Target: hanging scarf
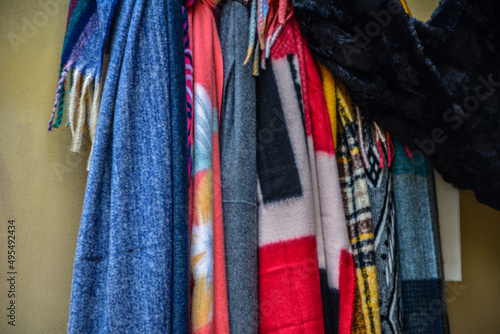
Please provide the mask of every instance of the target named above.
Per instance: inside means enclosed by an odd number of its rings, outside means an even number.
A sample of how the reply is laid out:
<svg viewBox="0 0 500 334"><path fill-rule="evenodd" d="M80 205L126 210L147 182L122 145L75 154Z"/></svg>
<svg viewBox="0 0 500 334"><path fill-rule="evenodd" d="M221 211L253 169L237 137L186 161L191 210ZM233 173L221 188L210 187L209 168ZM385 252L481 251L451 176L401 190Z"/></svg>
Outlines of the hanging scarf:
<svg viewBox="0 0 500 334"><path fill-rule="evenodd" d="M500 3L496 0L443 0L427 24L405 14L406 7L397 0L331 0L327 1L309 0L293 0L296 15L311 48L318 57L349 89L364 115L375 121L418 154L427 156L446 181L461 189L473 189L479 201L500 210L500 65L500 22L498 18Z"/></svg>
<svg viewBox="0 0 500 334"><path fill-rule="evenodd" d="M392 334L402 333L401 290L401 284L399 262L399 252L397 242L397 236L392 185L392 176L390 168L394 153L394 149L389 135L384 135L377 124L362 118L358 109L356 123L357 123L361 154L368 186L368 191L374 231L374 242L376 258L380 308L381 328L383 333Z"/></svg>
<svg viewBox="0 0 500 334"><path fill-rule="evenodd" d="M349 235L355 259L357 286L356 292L355 311L353 323L353 333L381 333L379 307L378 284L377 280L376 257L374 246L374 231L366 175L360 153L360 145L349 95L344 87L340 82L336 81L337 108L339 120L339 128L337 144L337 157L344 208Z"/></svg>
<svg viewBox="0 0 500 334"><path fill-rule="evenodd" d="M413 334L436 333L449 333L447 310L440 244L439 230L435 194L433 171L428 161L412 152L408 154L404 146L396 141L394 163L392 167L394 196L401 267L402 290L403 328L404 332Z"/></svg>
<svg viewBox="0 0 500 334"><path fill-rule="evenodd" d="M354 302L355 280L355 271L354 260L350 245L345 218L339 181L339 177L329 114L321 80L316 64L301 34L298 25L293 19L293 26L295 34L302 37L297 38L297 45L303 101L305 127L306 131L315 206L318 254L322 294L323 310L325 333L351 333Z"/></svg>
<svg viewBox="0 0 500 334"><path fill-rule="evenodd" d="M215 4L213 0L201 0L188 9L189 16L190 38L193 55L194 79L194 147L192 176L194 180L193 185L191 233L191 270L192 278L191 329L192 333L229 333L224 237L219 148L219 122L222 98L223 70L221 49L214 18Z"/></svg>
<svg viewBox="0 0 500 334"><path fill-rule="evenodd" d="M129 1L79 1L71 2L68 27L62 57L63 69L84 77L73 82L72 93L88 97L88 88L95 79L94 91L102 77L100 64L108 29L113 31L109 41L110 58L101 100L93 150L75 256L68 333L110 332L121 333L155 332L171 332L188 333L188 275L187 172L186 97L181 7L179 2ZM78 113L86 113L86 108L80 104ZM61 92L56 108L62 104ZM83 85L76 85L83 80Z"/></svg>
<svg viewBox="0 0 500 334"><path fill-rule="evenodd" d="M258 252L257 207L256 189L257 175L256 144L257 144L255 79L250 65L243 65L246 57L249 25L249 14L246 6L237 1L228 0L219 14L220 18L219 30L224 64L224 92L222 104L220 132L220 143L223 209L229 319L230 333L252 334L258 332Z"/></svg>
<svg viewBox="0 0 500 334"><path fill-rule="evenodd" d="M80 152L85 125L89 130L92 149L95 137L103 87L103 71L106 46L117 1L110 0L97 2L96 0L71 0L69 8L66 30L61 58L59 81L52 113L48 127L49 133L54 128L58 128L63 122L65 103L67 112L66 125L70 127L73 139L70 150L74 152ZM66 88L70 89L66 93Z"/></svg>
<svg viewBox="0 0 500 334"><path fill-rule="evenodd" d="M354 313L354 302L356 285L355 268L354 260L350 243L349 236L341 237L345 233L338 231L327 233L327 229L325 226L324 230L325 254L328 253L327 248L332 246L332 249L342 249L340 261L339 265L335 268L334 256L330 255L326 262L326 282L320 270L322 288L322 295L324 308L325 328L325 333L351 333ZM320 73L325 101L327 109L330 128L328 130L332 137L333 150L335 151L337 140L337 97L335 80L328 69L316 61L316 64ZM329 189L340 188L340 182L338 172L337 163L335 160L335 175L328 175L328 179L334 180L335 184L326 187L329 193L334 192ZM340 196L340 203L342 206L340 210L341 217L336 216L334 221L339 222L347 228L343 206L342 199ZM328 208L334 207L333 203L338 202L330 200L325 206ZM330 304L330 311L326 306L328 300ZM326 225L336 226L337 223ZM325 285L327 287L328 293L326 293ZM339 208L334 211L339 213ZM328 180L322 180L321 184Z"/></svg>
<svg viewBox="0 0 500 334"><path fill-rule="evenodd" d="M318 267L314 189L305 130L301 81L297 43L302 39L291 18L285 25L270 52L270 59L266 64L266 70L260 72L257 82L257 139L259 258L259 333L278 333L282 332L319 334L324 333L322 305Z"/></svg>

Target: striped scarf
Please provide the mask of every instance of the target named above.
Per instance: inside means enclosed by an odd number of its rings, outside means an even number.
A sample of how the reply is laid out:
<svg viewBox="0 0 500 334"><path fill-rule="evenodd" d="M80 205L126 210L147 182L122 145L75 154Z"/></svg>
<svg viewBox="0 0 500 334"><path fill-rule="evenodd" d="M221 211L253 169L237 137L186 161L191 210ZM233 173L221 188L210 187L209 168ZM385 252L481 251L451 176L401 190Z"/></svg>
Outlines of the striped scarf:
<svg viewBox="0 0 500 334"><path fill-rule="evenodd" d="M61 58L59 77L55 101L48 128L49 132L54 128L60 127L62 123L66 104L67 118L66 125L70 127L73 138L71 145L71 152L80 152L85 125L89 128L91 142L93 146L97 126L97 122L102 96L103 84L104 52L111 28L111 21L115 14L117 0L107 0L98 2L94 0L71 0L69 8L66 30Z"/></svg>

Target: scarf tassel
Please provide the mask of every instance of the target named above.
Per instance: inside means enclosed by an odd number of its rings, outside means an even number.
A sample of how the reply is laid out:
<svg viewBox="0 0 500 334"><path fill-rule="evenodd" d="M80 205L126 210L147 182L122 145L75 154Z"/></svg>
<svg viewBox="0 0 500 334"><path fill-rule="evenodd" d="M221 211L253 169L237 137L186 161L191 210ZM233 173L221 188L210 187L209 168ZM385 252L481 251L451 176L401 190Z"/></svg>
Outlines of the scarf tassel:
<svg viewBox="0 0 500 334"><path fill-rule="evenodd" d="M257 76L259 73L259 68L266 69L266 59L269 58L272 47L279 36L285 23L293 15L293 7L289 5L289 0L253 0L251 6L248 48L247 55L243 65L248 65L253 54L253 75Z"/></svg>
<svg viewBox="0 0 500 334"><path fill-rule="evenodd" d="M66 103L67 117L67 122L66 126L70 127L72 135L72 140L70 148L71 152L79 153L82 148L83 137L86 130L88 130L91 144L90 151L90 155L87 162L87 171L90 167L90 163L96 131L98 117L102 95L102 83L93 75L86 75L77 69L73 69L69 64L62 68L56 94L52 115L49 124L48 132L52 132L52 128L57 128L61 125ZM68 88L66 94L66 87Z"/></svg>
<svg viewBox="0 0 500 334"><path fill-rule="evenodd" d="M55 100L51 117L49 122L48 129L48 133L52 132L52 128L56 128L59 127L62 120L63 112L64 101L65 91L65 85L68 72L70 68L69 64L63 68L61 63L61 68L60 70L58 86L57 87ZM57 118L56 115L56 110L57 112ZM55 122L53 121L56 117Z"/></svg>

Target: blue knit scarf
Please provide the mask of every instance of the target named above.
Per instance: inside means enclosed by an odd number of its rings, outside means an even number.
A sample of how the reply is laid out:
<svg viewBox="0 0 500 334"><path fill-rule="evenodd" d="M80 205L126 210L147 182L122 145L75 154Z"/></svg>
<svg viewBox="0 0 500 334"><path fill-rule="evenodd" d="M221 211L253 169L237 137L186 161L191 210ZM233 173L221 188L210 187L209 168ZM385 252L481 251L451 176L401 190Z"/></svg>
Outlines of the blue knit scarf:
<svg viewBox="0 0 500 334"><path fill-rule="evenodd" d="M403 332L410 334L436 334L449 333L449 328L441 253L436 199L433 172L431 165L422 155L415 151L407 153L403 144L395 142L395 156L392 168L393 178L392 177L396 217L402 286Z"/></svg>
<svg viewBox="0 0 500 334"><path fill-rule="evenodd" d="M75 258L68 333L188 333L189 249L188 204L186 94L181 3L177 1L141 0L132 1L94 0L71 1L61 69L78 70L85 76L91 74L96 78L103 78L101 57L107 45L109 52L109 62L103 86L95 137ZM80 100L72 101L78 104L95 91L95 83L89 80L86 90L73 82L72 89L79 89ZM56 104L57 113L64 99L59 95Z"/></svg>

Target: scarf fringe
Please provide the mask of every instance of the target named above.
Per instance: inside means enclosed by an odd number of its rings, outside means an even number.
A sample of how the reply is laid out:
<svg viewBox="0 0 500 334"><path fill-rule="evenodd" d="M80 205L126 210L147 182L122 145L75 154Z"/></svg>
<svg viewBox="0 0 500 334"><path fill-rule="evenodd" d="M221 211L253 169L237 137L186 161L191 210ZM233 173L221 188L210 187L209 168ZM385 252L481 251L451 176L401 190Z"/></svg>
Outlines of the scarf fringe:
<svg viewBox="0 0 500 334"><path fill-rule="evenodd" d="M368 121L369 125L367 126L372 126L375 131L375 135L377 150L380 157L379 168L383 169L385 165L385 161L384 148L387 156L387 166L391 167L395 154L395 150L394 145L389 132L385 131L385 136L383 131L375 121ZM356 113L356 122L358 129L358 134L360 139L361 151L361 155L364 166L367 167L370 165L366 153L368 150L367 144L364 138L363 129L363 121L365 121L359 110L359 106L355 105ZM411 153L407 147L408 156L411 158Z"/></svg>
<svg viewBox="0 0 500 334"><path fill-rule="evenodd" d="M80 153L82 146L83 137L86 130L88 130L91 144L89 156L86 169L89 170L90 164L96 132L98 116L102 97L103 82L94 75L86 75L79 70L72 68L70 63L66 67L61 67L60 78L58 83L54 105L48 128L49 132L61 125L64 113L65 105L67 112L67 122L66 126L70 128L72 135L72 140L70 148L70 152Z"/></svg>
<svg viewBox="0 0 500 334"><path fill-rule="evenodd" d="M48 133L52 132L52 128L58 128L62 120L63 108L63 103L65 92L65 84L68 72L70 69L70 64L66 65L63 69L62 64L59 76L60 77L57 88L55 100L51 117L49 122L48 129ZM56 110L58 111L56 119L54 124L54 118L56 114Z"/></svg>
<svg viewBox="0 0 500 334"><path fill-rule="evenodd" d="M70 127L72 128L72 132L73 138L70 151L78 153L80 150L83 136L84 126L86 122L88 98L90 97L90 83L93 78L88 76L83 79L83 87L79 94L78 109L73 111L74 113L74 117L73 119L70 118ZM72 119L75 123L71 124Z"/></svg>
<svg viewBox="0 0 500 334"><path fill-rule="evenodd" d="M75 134L74 122L74 118L79 100L80 93L81 89L81 72L77 70L74 70L72 76L73 84L69 98L68 119L68 124L71 130L73 138Z"/></svg>
<svg viewBox="0 0 500 334"><path fill-rule="evenodd" d="M247 55L243 65L248 65L253 54L253 76L259 76L259 69L266 69L266 61L270 56L271 49L278 38L286 21L293 15L293 7L288 0L252 0L251 6L248 48ZM260 58L260 67L259 65Z"/></svg>
<svg viewBox="0 0 500 334"><path fill-rule="evenodd" d="M102 95L102 85L100 81L94 80L92 89L89 88L89 94L88 101L91 101L91 105L90 108L87 108L87 112L88 126L91 144L89 156L87 160L87 164L86 168L89 172L90 167L96 133L97 123ZM80 143L81 146L81 140Z"/></svg>

